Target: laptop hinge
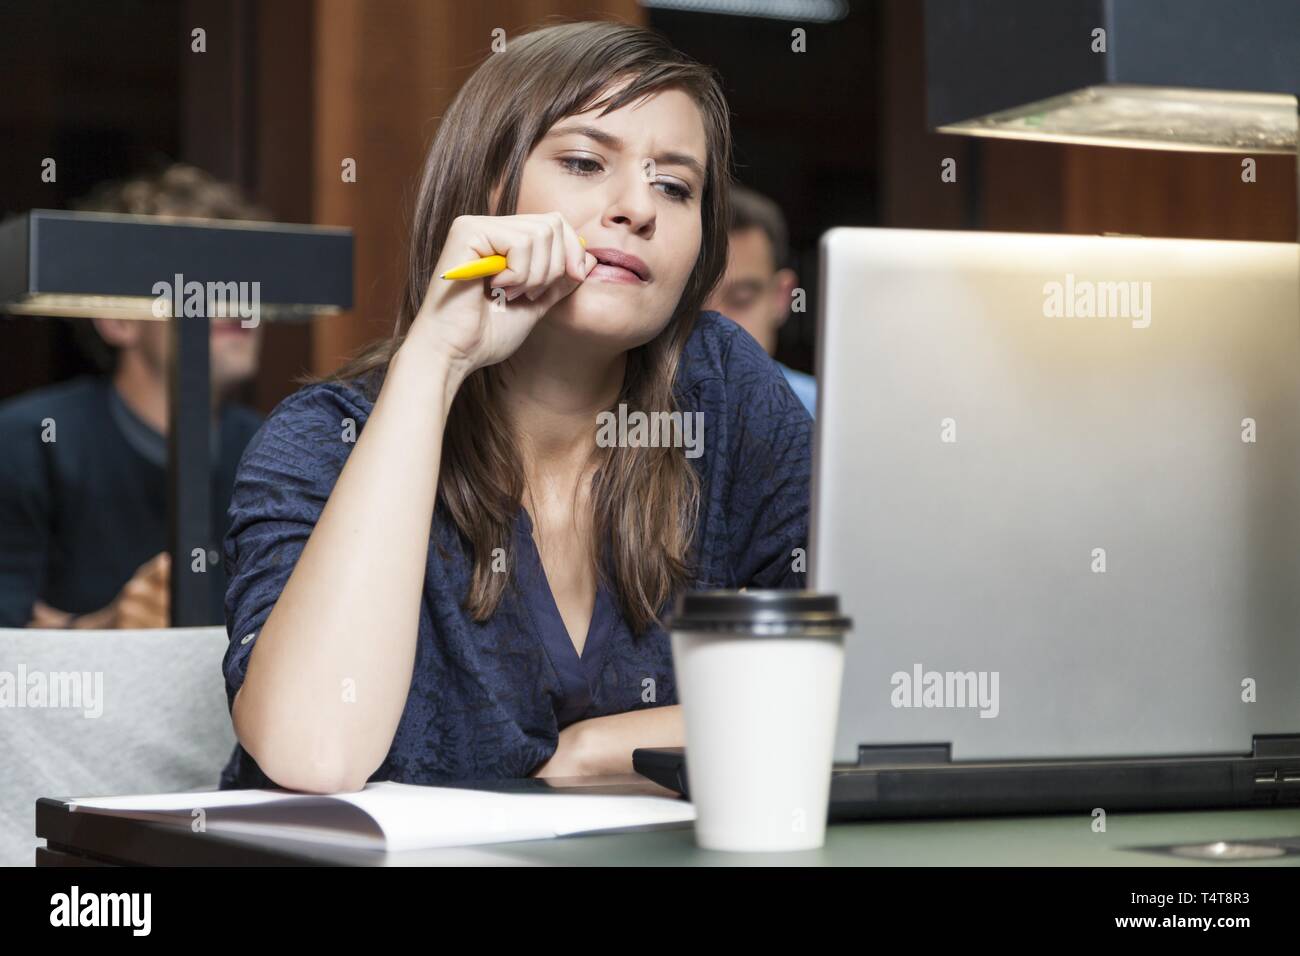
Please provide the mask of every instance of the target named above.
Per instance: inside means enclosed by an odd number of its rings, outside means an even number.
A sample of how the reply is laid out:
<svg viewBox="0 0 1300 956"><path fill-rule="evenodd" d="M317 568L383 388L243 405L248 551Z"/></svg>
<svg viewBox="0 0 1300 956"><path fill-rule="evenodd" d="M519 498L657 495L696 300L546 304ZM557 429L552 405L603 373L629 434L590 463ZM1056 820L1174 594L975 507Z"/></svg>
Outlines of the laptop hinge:
<svg viewBox="0 0 1300 956"><path fill-rule="evenodd" d="M908 764L946 764L951 762L951 743L934 743L932 744L914 744L858 745L858 766L870 766Z"/></svg>
<svg viewBox="0 0 1300 956"><path fill-rule="evenodd" d="M1252 739L1252 756L1265 758L1278 757L1300 757L1300 735L1294 734L1282 734L1278 735L1254 735Z"/></svg>

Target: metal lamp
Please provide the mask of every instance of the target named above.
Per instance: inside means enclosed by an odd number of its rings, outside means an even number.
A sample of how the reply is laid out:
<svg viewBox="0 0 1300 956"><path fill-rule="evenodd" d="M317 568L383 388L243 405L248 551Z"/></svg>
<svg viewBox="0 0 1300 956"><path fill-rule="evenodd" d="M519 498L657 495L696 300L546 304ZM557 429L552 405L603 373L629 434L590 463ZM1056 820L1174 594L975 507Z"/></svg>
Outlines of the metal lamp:
<svg viewBox="0 0 1300 956"><path fill-rule="evenodd" d="M209 318L233 317L250 326L264 320L304 319L345 310L352 306L352 235L349 229L320 226L43 210L34 210L0 223L0 308L12 314L73 317L110 317L174 323L169 379L168 478L168 547L172 557L170 606L172 626L207 625L208 591L202 575L180 573L195 548L211 548Z"/></svg>
<svg viewBox="0 0 1300 956"><path fill-rule="evenodd" d="M980 136L1147 148L1263 153L1294 153L1297 140L1297 96L1300 92L1300 9L1293 0L1080 0L1046 3L1036 0L927 0L925 10L928 121L937 131Z"/></svg>

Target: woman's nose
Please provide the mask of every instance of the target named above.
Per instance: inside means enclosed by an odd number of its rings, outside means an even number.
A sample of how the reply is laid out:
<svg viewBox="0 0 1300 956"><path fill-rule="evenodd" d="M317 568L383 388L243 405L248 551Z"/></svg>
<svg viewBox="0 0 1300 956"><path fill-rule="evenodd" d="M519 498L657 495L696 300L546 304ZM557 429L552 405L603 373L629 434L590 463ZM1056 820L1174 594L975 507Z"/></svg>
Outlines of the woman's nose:
<svg viewBox="0 0 1300 956"><path fill-rule="evenodd" d="M656 218L653 183L645 180L639 167L620 177L616 183L610 183L613 191L604 219L606 224L625 226L642 238L650 238L654 233Z"/></svg>

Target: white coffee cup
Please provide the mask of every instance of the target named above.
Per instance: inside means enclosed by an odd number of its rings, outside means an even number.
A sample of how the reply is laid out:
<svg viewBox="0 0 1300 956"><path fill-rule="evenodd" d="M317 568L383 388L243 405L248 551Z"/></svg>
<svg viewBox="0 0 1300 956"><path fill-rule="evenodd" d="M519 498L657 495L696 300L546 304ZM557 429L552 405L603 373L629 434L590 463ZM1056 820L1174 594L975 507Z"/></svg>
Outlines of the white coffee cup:
<svg viewBox="0 0 1300 956"><path fill-rule="evenodd" d="M702 848L733 851L777 851L815 849L824 844L846 633L852 622L840 615L837 596L803 591L693 591L680 596L670 626L677 688L685 722L688 796L696 808L695 839Z"/></svg>

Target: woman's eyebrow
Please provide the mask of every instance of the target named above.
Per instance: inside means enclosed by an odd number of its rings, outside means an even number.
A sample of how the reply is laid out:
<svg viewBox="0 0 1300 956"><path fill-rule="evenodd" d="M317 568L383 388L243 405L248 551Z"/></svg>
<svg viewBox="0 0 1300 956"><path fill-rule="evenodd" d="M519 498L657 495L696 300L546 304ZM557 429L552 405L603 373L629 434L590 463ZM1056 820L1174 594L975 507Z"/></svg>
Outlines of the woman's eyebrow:
<svg viewBox="0 0 1300 956"><path fill-rule="evenodd" d="M579 125L569 125L554 128L547 134L547 138L568 135L579 135L587 137L611 149L621 151L626 146L622 139L606 131L593 126ZM702 179L707 176L701 162L689 154L669 150L653 158L656 164L684 166L694 172Z"/></svg>

